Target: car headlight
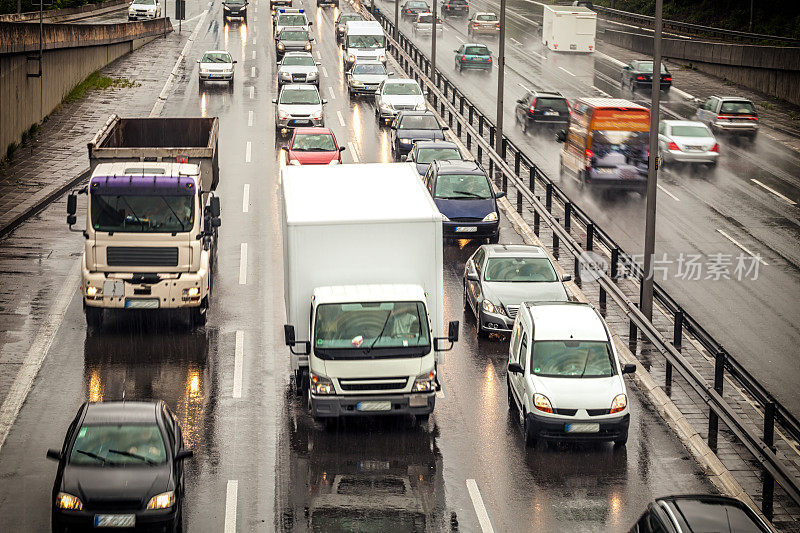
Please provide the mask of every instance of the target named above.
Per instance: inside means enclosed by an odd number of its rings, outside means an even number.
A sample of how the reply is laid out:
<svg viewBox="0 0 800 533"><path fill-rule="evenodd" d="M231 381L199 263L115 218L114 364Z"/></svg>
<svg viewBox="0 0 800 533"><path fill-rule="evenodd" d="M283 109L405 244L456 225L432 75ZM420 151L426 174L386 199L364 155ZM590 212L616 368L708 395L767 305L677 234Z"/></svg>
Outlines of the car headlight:
<svg viewBox="0 0 800 533"><path fill-rule="evenodd" d="M381 102L380 105L381 109L388 110L392 110L392 108L391 104Z"/></svg>
<svg viewBox="0 0 800 533"><path fill-rule="evenodd" d="M90 297L98 296L102 295L102 289L97 287L91 286L87 286L86 291L86 295Z"/></svg>
<svg viewBox="0 0 800 533"><path fill-rule="evenodd" d="M399 139L399 140L401 144L410 144L412 143L412 139L402 138Z"/></svg>
<svg viewBox="0 0 800 533"><path fill-rule="evenodd" d="M310 372L311 388L312 393L319 395L323 395L336 394L332 382L329 378Z"/></svg>
<svg viewBox="0 0 800 533"><path fill-rule="evenodd" d="M207 74L209 69L205 68L200 67L202 68L200 68L200 73L206 74L206 72Z"/></svg>
<svg viewBox="0 0 800 533"><path fill-rule="evenodd" d="M81 500L77 497L73 495L63 492L58 492L56 499L56 507L61 509L74 510L82 510L83 506Z"/></svg>
<svg viewBox="0 0 800 533"><path fill-rule="evenodd" d="M446 215L442 214L441 213L442 220L445 221L450 221L450 220Z"/></svg>
<svg viewBox="0 0 800 533"><path fill-rule="evenodd" d="M282 42L279 42L277 45L277 49L280 50L284 50L285 46L284 45Z"/></svg>
<svg viewBox="0 0 800 533"><path fill-rule="evenodd" d="M352 79L351 80L351 85L355 86L356 87L360 87L364 86L364 83L360 81Z"/></svg>
<svg viewBox="0 0 800 533"><path fill-rule="evenodd" d="M323 114L322 109L311 114L311 118L314 119L321 119Z"/></svg>
<svg viewBox="0 0 800 533"><path fill-rule="evenodd" d="M355 56L353 54L349 54L347 57L347 61L349 62L353 62L355 60Z"/></svg>
<svg viewBox="0 0 800 533"><path fill-rule="evenodd" d="M501 305L494 305L490 300L484 299L482 303L482 307L484 311L495 314L506 315Z"/></svg>
<svg viewBox="0 0 800 533"><path fill-rule="evenodd" d="M301 165L301 162L298 160L294 159L289 162L290 165L299 166Z"/></svg>
<svg viewBox="0 0 800 533"><path fill-rule="evenodd" d="M626 394L619 394L613 399L610 410L610 414L618 413L624 410L627 406L627 398Z"/></svg>
<svg viewBox="0 0 800 533"><path fill-rule="evenodd" d="M313 71L308 73L307 74L307 79L312 79L317 77L318 76L318 72Z"/></svg>
<svg viewBox="0 0 800 533"><path fill-rule="evenodd" d="M152 497L149 501L146 508L149 510L152 509L166 509L172 507L175 503L176 500L174 491L167 491Z"/></svg>
<svg viewBox="0 0 800 533"><path fill-rule="evenodd" d="M412 388L412 392L427 392L435 390L436 382L435 380L436 376L436 370L432 370L416 377Z"/></svg>
<svg viewBox="0 0 800 533"><path fill-rule="evenodd" d="M288 119L290 115L288 112L281 110L279 110L278 113L278 118L281 119Z"/></svg>
<svg viewBox="0 0 800 533"><path fill-rule="evenodd" d="M482 221L485 222L491 222L499 220L498 219L498 213L493 211L484 217Z"/></svg>
<svg viewBox="0 0 800 533"><path fill-rule="evenodd" d="M192 287L184 289L183 290L183 294L185 297L194 298L198 297L200 292L199 287Z"/></svg>
<svg viewBox="0 0 800 533"><path fill-rule="evenodd" d="M339 159L335 159L331 161L330 160L329 165L337 165L341 163L337 160Z"/></svg>
<svg viewBox="0 0 800 533"><path fill-rule="evenodd" d="M281 78L285 78L287 79L291 78L291 74L288 72L283 71L279 73L279 74Z"/></svg>
<svg viewBox="0 0 800 533"><path fill-rule="evenodd" d="M419 111L423 111L427 109L426 105L423 101L422 103L418 104L415 106L415 110Z"/></svg>
<svg viewBox="0 0 800 533"><path fill-rule="evenodd" d="M549 400L546 396L535 392L533 400L535 408L541 411L549 413L553 413L553 409Z"/></svg>
<svg viewBox="0 0 800 533"><path fill-rule="evenodd" d="M305 48L306 51L310 51L311 49L311 43L306 43Z"/></svg>

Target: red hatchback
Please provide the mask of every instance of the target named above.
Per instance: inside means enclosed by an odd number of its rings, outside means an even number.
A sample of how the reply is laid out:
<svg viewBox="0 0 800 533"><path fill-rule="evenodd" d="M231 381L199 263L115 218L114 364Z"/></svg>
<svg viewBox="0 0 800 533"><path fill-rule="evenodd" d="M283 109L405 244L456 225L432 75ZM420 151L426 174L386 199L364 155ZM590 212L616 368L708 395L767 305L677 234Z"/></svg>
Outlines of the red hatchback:
<svg viewBox="0 0 800 533"><path fill-rule="evenodd" d="M346 147L339 147L334 134L329 128L319 127L295 128L288 148L284 148L288 154L287 164L299 165L342 164L341 153Z"/></svg>

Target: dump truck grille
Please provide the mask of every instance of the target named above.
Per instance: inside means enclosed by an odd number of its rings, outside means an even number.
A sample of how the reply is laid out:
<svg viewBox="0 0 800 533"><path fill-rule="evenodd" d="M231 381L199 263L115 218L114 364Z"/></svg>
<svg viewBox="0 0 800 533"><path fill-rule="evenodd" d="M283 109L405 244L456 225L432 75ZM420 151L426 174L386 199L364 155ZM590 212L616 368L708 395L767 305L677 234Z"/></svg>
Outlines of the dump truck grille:
<svg viewBox="0 0 800 533"><path fill-rule="evenodd" d="M110 266L153 266L174 267L178 265L178 247L108 247L106 251L107 264Z"/></svg>

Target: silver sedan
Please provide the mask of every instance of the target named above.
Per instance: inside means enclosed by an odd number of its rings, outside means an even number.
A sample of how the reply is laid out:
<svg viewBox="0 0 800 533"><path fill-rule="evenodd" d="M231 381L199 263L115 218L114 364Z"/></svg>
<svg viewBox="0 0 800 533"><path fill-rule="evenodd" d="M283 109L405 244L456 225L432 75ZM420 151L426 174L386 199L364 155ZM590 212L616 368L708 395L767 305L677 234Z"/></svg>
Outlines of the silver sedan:
<svg viewBox="0 0 800 533"><path fill-rule="evenodd" d="M659 123L659 158L664 164L675 163L706 164L716 166L719 155L719 144L710 129L703 122L679 120L664 120Z"/></svg>

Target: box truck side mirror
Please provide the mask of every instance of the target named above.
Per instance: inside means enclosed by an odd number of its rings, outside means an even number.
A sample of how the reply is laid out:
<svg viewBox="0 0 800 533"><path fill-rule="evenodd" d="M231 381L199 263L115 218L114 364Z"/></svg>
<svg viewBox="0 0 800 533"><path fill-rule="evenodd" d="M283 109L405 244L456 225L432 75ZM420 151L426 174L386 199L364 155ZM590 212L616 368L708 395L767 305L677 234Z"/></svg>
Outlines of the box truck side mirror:
<svg viewBox="0 0 800 533"><path fill-rule="evenodd" d="M295 330L293 325L288 325L284 325L284 332L285 344L290 347L291 352L296 355L309 355L311 344L309 341L297 341L295 338ZM301 351L295 351L295 346L302 345L304 349Z"/></svg>
<svg viewBox="0 0 800 533"><path fill-rule="evenodd" d="M77 197L74 193L70 193L67 200L67 224L70 226L74 225L77 221L77 215L76 217L77 209Z"/></svg>
<svg viewBox="0 0 800 533"><path fill-rule="evenodd" d="M220 197L212 196L210 200L210 206L209 204L210 213L212 217L220 217L221 213Z"/></svg>
<svg viewBox="0 0 800 533"><path fill-rule="evenodd" d="M453 347L455 342L457 342L459 337L459 321L451 321L449 324L447 337L438 337L434 338L434 350L439 352L450 351ZM447 348L441 346L441 345L445 341L451 343Z"/></svg>

